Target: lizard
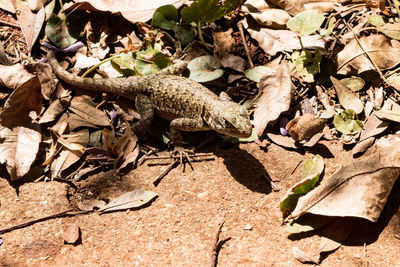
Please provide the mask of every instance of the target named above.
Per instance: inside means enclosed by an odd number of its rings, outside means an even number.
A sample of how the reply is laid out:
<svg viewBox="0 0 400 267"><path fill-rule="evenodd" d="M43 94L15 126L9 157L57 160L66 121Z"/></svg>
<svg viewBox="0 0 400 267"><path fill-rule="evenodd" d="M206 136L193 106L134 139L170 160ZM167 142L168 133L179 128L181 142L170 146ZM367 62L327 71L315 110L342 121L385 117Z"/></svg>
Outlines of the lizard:
<svg viewBox="0 0 400 267"><path fill-rule="evenodd" d="M135 106L141 118L140 122L142 127L145 129L150 126L155 112L161 118L170 121L170 130L171 140L176 152L181 153L183 152L181 131L191 132L212 130L222 134L237 138L247 138L251 136L252 130L252 126L247 108L235 102L224 92L218 96L204 86L197 82L185 77L168 74L156 74L144 76L132 76L124 78L84 78L70 73L61 67L54 52L50 50L47 54L47 59L57 77L68 84L85 90L108 93L121 96L135 101Z"/></svg>

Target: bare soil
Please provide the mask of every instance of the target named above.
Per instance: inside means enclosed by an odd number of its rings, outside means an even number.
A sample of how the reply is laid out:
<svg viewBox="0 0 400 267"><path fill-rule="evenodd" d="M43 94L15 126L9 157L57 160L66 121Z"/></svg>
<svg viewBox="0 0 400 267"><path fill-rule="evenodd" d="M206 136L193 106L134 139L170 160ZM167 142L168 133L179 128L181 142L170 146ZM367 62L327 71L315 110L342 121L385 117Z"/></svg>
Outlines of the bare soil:
<svg viewBox="0 0 400 267"><path fill-rule="evenodd" d="M27 183L20 186L17 191L4 179L0 179L0 229L30 220L69 209L79 200L91 198L110 200L124 193L138 188L154 191L159 195L157 199L142 209L100 215L96 213L72 217L52 219L1 235L4 243L0 248L0 266L209 266L215 237L220 223L225 221L220 237L223 243L218 256L218 266L302 266L292 255L292 247L296 246L316 257L320 237L315 233L290 238L284 230L279 204L289 187L301 178L302 161L310 158L315 154L321 154L325 160L325 178L352 159L351 152L344 150L340 143L326 141L309 151L289 151L272 144L264 151L255 144L245 144L228 148L220 147L217 142L208 146L207 152L213 152L217 158L213 161L194 163L195 171L187 168L183 174L181 168L173 169L156 188L151 184L166 166L150 167L144 164L123 177L116 176L113 172L98 174L78 183L78 189L74 190L64 183L56 182ZM355 230L346 243L335 252L325 256L321 266L400 266L400 240L396 238L400 231L399 197L399 184L397 182L377 224L364 220L358 220ZM76 245L63 244L62 231L73 222L77 222L81 230L81 241ZM273 192L265 177L266 172L277 182L280 192Z"/></svg>

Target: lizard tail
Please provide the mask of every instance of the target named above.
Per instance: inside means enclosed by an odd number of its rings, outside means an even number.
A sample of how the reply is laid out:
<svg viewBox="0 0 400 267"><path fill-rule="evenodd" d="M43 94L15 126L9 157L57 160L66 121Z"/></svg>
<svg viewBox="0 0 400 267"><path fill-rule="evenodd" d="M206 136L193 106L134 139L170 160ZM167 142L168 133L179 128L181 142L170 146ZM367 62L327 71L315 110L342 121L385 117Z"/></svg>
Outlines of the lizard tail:
<svg viewBox="0 0 400 267"><path fill-rule="evenodd" d="M83 78L72 74L68 72L64 69L62 67L57 60L54 52L50 50L47 54L47 59L57 77L70 85L78 87L82 89L98 92L104 92L119 95L121 95L121 91L119 90L122 86L122 80L117 78L107 78L103 79L87 78ZM130 81L132 86L135 86L135 80L133 79ZM130 95L126 96L130 98Z"/></svg>

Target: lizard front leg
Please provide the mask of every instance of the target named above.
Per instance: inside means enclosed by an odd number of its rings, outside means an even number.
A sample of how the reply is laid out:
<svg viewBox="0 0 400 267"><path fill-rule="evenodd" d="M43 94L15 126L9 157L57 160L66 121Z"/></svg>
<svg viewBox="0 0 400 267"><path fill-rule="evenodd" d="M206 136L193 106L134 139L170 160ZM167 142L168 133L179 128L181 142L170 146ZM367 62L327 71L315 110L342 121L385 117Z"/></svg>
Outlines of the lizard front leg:
<svg viewBox="0 0 400 267"><path fill-rule="evenodd" d="M135 101L135 107L141 118L139 122L135 123L132 127L133 130L136 134L145 136L145 131L149 128L153 120L154 116L154 109L153 104L150 98L147 96L140 94L136 96Z"/></svg>

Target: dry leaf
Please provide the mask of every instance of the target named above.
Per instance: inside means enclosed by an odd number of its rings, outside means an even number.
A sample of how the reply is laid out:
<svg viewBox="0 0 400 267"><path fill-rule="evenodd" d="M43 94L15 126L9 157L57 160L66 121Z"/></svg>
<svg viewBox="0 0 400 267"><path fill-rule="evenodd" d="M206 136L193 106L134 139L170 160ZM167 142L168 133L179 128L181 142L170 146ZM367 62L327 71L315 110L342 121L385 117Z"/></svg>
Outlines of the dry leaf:
<svg viewBox="0 0 400 267"><path fill-rule="evenodd" d="M71 244L75 244L78 240L80 236L80 229L78 225L79 224L75 222L67 226L64 230L63 235L62 235L65 242L66 243Z"/></svg>
<svg viewBox="0 0 400 267"><path fill-rule="evenodd" d="M275 134L268 132L267 133L267 137L274 143L278 145L283 147L296 149L297 148L301 146L301 144L299 144L292 139L292 138L287 136L283 136L280 134Z"/></svg>
<svg viewBox="0 0 400 267"><path fill-rule="evenodd" d="M115 166L118 170L122 170L124 168L129 164L135 162L139 154L139 147L137 144L138 139L129 126L127 127L123 136L117 139L114 144L112 148L112 155L119 155L115 162Z"/></svg>
<svg viewBox="0 0 400 267"><path fill-rule="evenodd" d="M0 9L7 11L13 14L15 14L15 12L16 12L14 7L13 2L12 0L0 0Z"/></svg>
<svg viewBox="0 0 400 267"><path fill-rule="evenodd" d="M379 68L380 70L384 70L392 68L400 63L400 42L389 38L382 34L371 34L373 35L359 37L360 42L365 50ZM356 39L352 39L337 56L338 68L338 74L356 74L371 70L375 70L375 68L360 47Z"/></svg>
<svg viewBox="0 0 400 267"><path fill-rule="evenodd" d="M122 210L124 210L134 208L138 208L148 203L154 199L157 195L156 193L139 189L130 192L128 192L118 197L109 203L103 208L99 210L100 213L107 212Z"/></svg>
<svg viewBox="0 0 400 267"><path fill-rule="evenodd" d="M397 179L400 173L400 136L396 135L392 135L386 138L381 138L376 145L376 153L369 156L362 157L341 168L327 179L324 180L319 186L309 193L299 199L297 206L291 216L296 219L303 214L310 213L331 216L348 216L364 218L376 222L386 202L394 183Z"/></svg>
<svg viewBox="0 0 400 267"><path fill-rule="evenodd" d="M124 18L133 23L140 22L146 22L152 18L154 12L158 7L169 4L174 5L177 9L187 0L153 0L151 1L133 0L76 0L75 3L63 5L66 12L78 9L80 10L101 11L110 12L118 14L121 14Z"/></svg>
<svg viewBox="0 0 400 267"><path fill-rule="evenodd" d="M336 218L321 230L320 234L322 237L320 241L320 245L319 249L320 253L329 252L333 251L339 248L347 239L353 231L354 224L355 222L355 218L338 217Z"/></svg>
<svg viewBox="0 0 400 267"><path fill-rule="evenodd" d="M286 28L286 23L291 17L287 12L281 9L271 8L266 1L262 0L248 0L242 5L241 10L245 13L250 14L258 23L264 26L275 29L282 29Z"/></svg>
<svg viewBox="0 0 400 267"><path fill-rule="evenodd" d="M69 109L84 120L92 124L99 126L109 126L109 120L105 113L95 108L95 104L93 102L90 98L91 97L83 96L77 96L72 99Z"/></svg>
<svg viewBox="0 0 400 267"><path fill-rule="evenodd" d="M88 200L83 200L77 203L77 206L80 210L85 211L91 211L96 209L94 208L100 209L105 207L106 203L105 201L96 199L86 199Z"/></svg>
<svg viewBox="0 0 400 267"><path fill-rule="evenodd" d="M312 263L318 265L318 261L317 261L313 259L300 249L296 246L295 245L292 249L292 252L295 258L302 263Z"/></svg>
<svg viewBox="0 0 400 267"><path fill-rule="evenodd" d="M261 136L269 122L277 119L281 113L289 109L291 100L291 88L292 84L288 66L286 62L282 62L279 66L270 69L262 78L259 84L261 95L256 103L256 107L254 111L254 125L258 136Z"/></svg>
<svg viewBox="0 0 400 267"><path fill-rule="evenodd" d="M27 65L27 69L32 73L36 73L41 85L41 89L43 97L47 100L49 100L52 93L55 91L56 85L53 78L53 73L50 65L48 64L38 62L31 64Z"/></svg>
<svg viewBox="0 0 400 267"><path fill-rule="evenodd" d="M292 120L287 124L286 129L293 139L297 142L313 137L316 134L322 131L326 124L326 120L317 118L313 114L307 113L303 115Z"/></svg>
<svg viewBox="0 0 400 267"><path fill-rule="evenodd" d="M0 65L0 86L3 86L9 88L13 90L17 88L26 82L33 77L34 77L34 75L28 72L22 64L16 64L10 66Z"/></svg>
<svg viewBox="0 0 400 267"><path fill-rule="evenodd" d="M257 41L259 45L268 55L275 56L279 52L292 52L296 50L302 49L296 33L288 30L274 30L265 28L261 28L257 25L250 24L245 18L242 22L244 27L245 27L253 39ZM325 42L323 38L319 35L311 35L302 37L302 42L305 49L310 50L325 50Z"/></svg>
<svg viewBox="0 0 400 267"><path fill-rule="evenodd" d="M41 8L37 13L33 13L27 4L26 4L18 18L18 19L21 29L27 43L29 50L31 50L42 28L45 18L45 12L44 8Z"/></svg>
<svg viewBox="0 0 400 267"><path fill-rule="evenodd" d="M70 135L66 138L67 143L76 144L80 146L75 147L79 149L70 149L65 147L63 151L59 155L56 160L52 163L51 167L52 173L52 178L58 177L62 176L62 171L66 170L69 167L76 162L83 156L84 152L79 148L86 147L89 141L89 133L88 129L82 129L77 132Z"/></svg>
<svg viewBox="0 0 400 267"><path fill-rule="evenodd" d="M338 98L341 105L346 109L353 109L356 114L360 114L363 110L364 109L364 105L363 104L359 98L352 90L342 83L337 79L331 76L330 78L332 82L337 93Z"/></svg>
<svg viewBox="0 0 400 267"><path fill-rule="evenodd" d="M392 75L387 78L387 80L390 84L392 86L398 91L400 91L400 73L396 73Z"/></svg>
<svg viewBox="0 0 400 267"><path fill-rule="evenodd" d="M47 123L53 121L66 110L72 97L73 96L67 95L66 96L62 96L58 98L52 102L51 103L42 116L39 121L40 124Z"/></svg>

